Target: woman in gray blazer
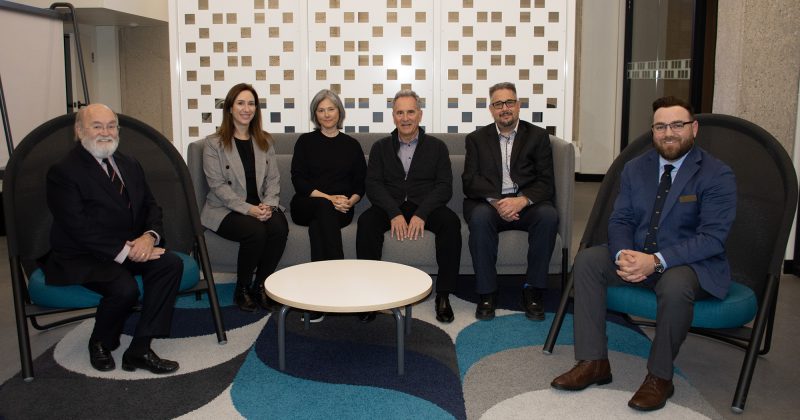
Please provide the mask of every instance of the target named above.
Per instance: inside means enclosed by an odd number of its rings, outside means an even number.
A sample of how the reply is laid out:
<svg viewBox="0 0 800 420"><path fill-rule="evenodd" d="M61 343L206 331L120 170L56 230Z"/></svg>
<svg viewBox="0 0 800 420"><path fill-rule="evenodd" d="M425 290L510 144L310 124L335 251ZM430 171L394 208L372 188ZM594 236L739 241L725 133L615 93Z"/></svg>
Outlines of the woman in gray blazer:
<svg viewBox="0 0 800 420"><path fill-rule="evenodd" d="M270 311L276 305L266 294L263 287L263 280L274 272L284 251L288 234L288 224L279 203L280 178L271 136L262 129L262 121L257 92L251 85L240 83L230 89L223 103L223 120L217 132L205 138L203 166L210 190L201 213L202 224L224 238L239 242L240 246L237 263L237 279L233 302L243 311L256 311L259 306Z"/></svg>

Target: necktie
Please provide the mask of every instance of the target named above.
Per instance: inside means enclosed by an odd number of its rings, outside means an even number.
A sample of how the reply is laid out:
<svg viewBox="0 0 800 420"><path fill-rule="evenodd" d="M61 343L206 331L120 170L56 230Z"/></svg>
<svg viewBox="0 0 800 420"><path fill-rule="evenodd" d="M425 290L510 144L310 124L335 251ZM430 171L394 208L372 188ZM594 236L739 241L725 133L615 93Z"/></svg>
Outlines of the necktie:
<svg viewBox="0 0 800 420"><path fill-rule="evenodd" d="M672 182L671 173L675 166L672 165L668 164L664 166L664 171L661 177L651 217L650 226L645 239L644 248L644 252L651 253L658 251L657 235L659 227L661 213Z"/></svg>
<svg viewBox="0 0 800 420"><path fill-rule="evenodd" d="M106 165L106 169L111 182L115 189L125 200L127 203L129 209L131 206L130 200L126 189L122 181L117 174L110 161L106 158L101 161Z"/></svg>

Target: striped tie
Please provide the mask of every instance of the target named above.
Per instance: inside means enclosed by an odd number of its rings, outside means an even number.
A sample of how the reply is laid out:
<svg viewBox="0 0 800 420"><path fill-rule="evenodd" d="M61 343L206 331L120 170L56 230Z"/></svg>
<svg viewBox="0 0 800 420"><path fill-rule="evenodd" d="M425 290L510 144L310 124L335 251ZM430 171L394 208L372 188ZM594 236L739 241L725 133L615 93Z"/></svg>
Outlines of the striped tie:
<svg viewBox="0 0 800 420"><path fill-rule="evenodd" d="M127 202L128 208L131 208L130 200L126 189L122 181L117 174L108 158L104 158L102 161L106 166L107 172L112 184L117 191L124 197L126 202Z"/></svg>

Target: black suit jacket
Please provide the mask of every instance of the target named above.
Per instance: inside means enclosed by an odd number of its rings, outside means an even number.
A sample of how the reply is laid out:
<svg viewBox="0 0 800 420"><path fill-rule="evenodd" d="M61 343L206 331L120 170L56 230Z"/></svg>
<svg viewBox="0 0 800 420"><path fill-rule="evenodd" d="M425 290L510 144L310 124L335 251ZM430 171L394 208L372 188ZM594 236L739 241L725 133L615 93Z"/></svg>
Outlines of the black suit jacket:
<svg viewBox="0 0 800 420"><path fill-rule="evenodd" d="M425 134L424 130L420 127L418 140L407 178L402 164L397 154L400 146L396 128L390 135L374 143L370 151L365 183L367 196L372 204L384 210L390 218L401 214L400 205L407 200L417 205L415 215L425 220L431 211L447 204L452 195L452 175L451 164L447 147L440 139Z"/></svg>
<svg viewBox="0 0 800 420"><path fill-rule="evenodd" d="M112 262L128 240L134 240L148 230L154 230L163 239L162 213L147 185L141 165L134 159L117 152L113 156L130 198L130 209L126 199L115 190L107 174L93 156L79 142L65 158L51 167L47 175L47 204L54 218L51 230L51 252L44 266L47 283L57 285L84 283L88 274L101 263Z"/></svg>
<svg viewBox="0 0 800 420"><path fill-rule="evenodd" d="M552 152L548 133L543 129L520 119L511 153L510 173L512 181L516 183L519 189L519 194L525 196L535 204L542 202L554 202L555 191ZM499 139L495 123L491 123L467 135L464 171L462 177L465 198L463 211L467 220L476 205L488 198L501 198L502 190L502 161Z"/></svg>

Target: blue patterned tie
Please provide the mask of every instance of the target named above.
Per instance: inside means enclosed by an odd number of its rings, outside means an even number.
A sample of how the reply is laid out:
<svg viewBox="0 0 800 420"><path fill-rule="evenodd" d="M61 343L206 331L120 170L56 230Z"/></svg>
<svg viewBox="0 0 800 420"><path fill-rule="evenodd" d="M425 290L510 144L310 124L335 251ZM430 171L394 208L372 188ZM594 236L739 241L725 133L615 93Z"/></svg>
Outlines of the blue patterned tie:
<svg viewBox="0 0 800 420"><path fill-rule="evenodd" d="M672 165L668 164L664 166L664 171L661 177L651 217L650 226L647 233L644 244L644 252L649 253L654 253L658 251L657 236L661 214L667 196L672 183L671 172L675 167Z"/></svg>

